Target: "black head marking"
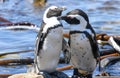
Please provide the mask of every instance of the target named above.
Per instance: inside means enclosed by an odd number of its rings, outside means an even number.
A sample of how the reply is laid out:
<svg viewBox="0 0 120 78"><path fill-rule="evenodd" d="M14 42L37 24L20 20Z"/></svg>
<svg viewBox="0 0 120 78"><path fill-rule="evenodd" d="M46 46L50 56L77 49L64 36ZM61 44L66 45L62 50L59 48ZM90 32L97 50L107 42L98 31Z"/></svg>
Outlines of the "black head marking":
<svg viewBox="0 0 120 78"><path fill-rule="evenodd" d="M49 18L55 16L60 16L62 12L61 11L57 11L57 9L55 10L51 10L51 8L47 14L47 18Z"/></svg>
<svg viewBox="0 0 120 78"><path fill-rule="evenodd" d="M78 19L69 17L68 16L64 19L67 23L72 24L80 24L80 21Z"/></svg>
<svg viewBox="0 0 120 78"><path fill-rule="evenodd" d="M83 11L79 9L74 9L76 10L73 10L67 13L65 16L61 17L61 19L65 20L67 23L72 24L80 24L80 20L76 19L78 18L72 17L72 18L68 15L80 15L81 16L89 23L88 15Z"/></svg>
<svg viewBox="0 0 120 78"><path fill-rule="evenodd" d="M46 15L47 19L48 18L56 16L55 17L61 16L62 12L64 9L65 8L59 7L55 7L55 6L51 8L50 7Z"/></svg>
<svg viewBox="0 0 120 78"><path fill-rule="evenodd" d="M67 13L67 15L79 15L83 17L84 17L84 18L88 23L89 21L88 16L85 12L80 9L76 9L74 10L73 10Z"/></svg>

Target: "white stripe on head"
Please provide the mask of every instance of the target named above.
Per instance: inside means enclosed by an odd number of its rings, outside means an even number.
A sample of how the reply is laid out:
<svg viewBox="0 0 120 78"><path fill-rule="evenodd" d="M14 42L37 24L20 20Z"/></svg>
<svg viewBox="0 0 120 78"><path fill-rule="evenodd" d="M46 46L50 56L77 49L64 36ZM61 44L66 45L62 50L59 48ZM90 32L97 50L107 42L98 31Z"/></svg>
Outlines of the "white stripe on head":
<svg viewBox="0 0 120 78"><path fill-rule="evenodd" d="M47 9L46 10L43 16L43 20L46 24L49 18L47 18L47 14L50 9L54 9L59 7L56 6L52 6Z"/></svg>

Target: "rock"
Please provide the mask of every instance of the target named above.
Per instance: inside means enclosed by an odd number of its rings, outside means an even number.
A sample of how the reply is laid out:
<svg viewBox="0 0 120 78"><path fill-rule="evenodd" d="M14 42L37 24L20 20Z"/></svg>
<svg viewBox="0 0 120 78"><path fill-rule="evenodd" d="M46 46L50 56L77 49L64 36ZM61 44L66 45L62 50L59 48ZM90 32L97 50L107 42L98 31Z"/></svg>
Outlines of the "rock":
<svg viewBox="0 0 120 78"><path fill-rule="evenodd" d="M32 73L20 73L22 74L17 74L7 77L10 78L45 78L41 75L39 75Z"/></svg>
<svg viewBox="0 0 120 78"><path fill-rule="evenodd" d="M38 75L34 73L25 73L17 74L7 77L10 78L69 78L65 73L58 71L53 72L55 73L49 74L45 74L45 73L42 75Z"/></svg>
<svg viewBox="0 0 120 78"><path fill-rule="evenodd" d="M97 77L92 77L95 78L120 78L120 76L95 76Z"/></svg>

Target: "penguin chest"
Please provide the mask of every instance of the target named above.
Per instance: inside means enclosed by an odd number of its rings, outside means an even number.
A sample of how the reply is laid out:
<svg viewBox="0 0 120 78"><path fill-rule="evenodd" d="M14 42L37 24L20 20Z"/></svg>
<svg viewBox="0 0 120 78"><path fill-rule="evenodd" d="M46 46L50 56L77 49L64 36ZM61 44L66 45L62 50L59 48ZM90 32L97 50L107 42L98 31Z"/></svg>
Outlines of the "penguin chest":
<svg viewBox="0 0 120 78"><path fill-rule="evenodd" d="M46 38L45 37L44 46L45 46L44 49L48 50L48 48L55 51L56 50L57 50L61 49L62 45L61 47L62 43L63 37L63 28L61 27L57 27L59 28L52 29L48 34Z"/></svg>
<svg viewBox="0 0 120 78"><path fill-rule="evenodd" d="M51 72L55 70L58 63L60 54L62 47L63 33L63 28L62 27L58 27L58 28L53 29L50 31L49 32L46 38L45 39L42 50L41 51L39 55L40 56L39 58L40 60L39 59L40 64L40 68L41 70L45 70L49 72Z"/></svg>
<svg viewBox="0 0 120 78"><path fill-rule="evenodd" d="M71 62L75 68L78 68L82 70L93 71L96 66L96 60L94 58L92 50L92 47L89 40L86 36L85 34L79 33L77 34L73 34L70 36L70 40L71 54Z"/></svg>

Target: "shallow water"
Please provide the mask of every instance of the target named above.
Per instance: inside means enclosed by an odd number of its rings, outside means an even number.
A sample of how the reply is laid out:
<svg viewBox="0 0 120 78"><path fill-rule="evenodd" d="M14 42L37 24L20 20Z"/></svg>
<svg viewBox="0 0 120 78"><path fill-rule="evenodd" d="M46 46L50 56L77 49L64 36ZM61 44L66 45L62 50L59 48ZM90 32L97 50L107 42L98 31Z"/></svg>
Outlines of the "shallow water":
<svg viewBox="0 0 120 78"><path fill-rule="evenodd" d="M92 25L96 32L97 33L106 33L112 35L120 35L120 14L120 1L118 0L48 0L48 1L45 7L41 8L40 7L36 7L32 4L32 0L6 0L4 3L0 2L0 17L3 17L13 22L18 22L27 21L37 25L40 26L42 18L43 13L46 8L52 5L66 6L67 8L67 9L64 13L63 11L63 15L65 15L65 13L73 9L79 8L80 9L81 9L87 13L89 17L91 25ZM10 52L17 51L34 49L34 44L37 33L33 31L28 30L26 31L16 31L4 30L0 30L0 53ZM13 66L10 66L0 67L0 75L2 72L2 74L6 73L7 74L19 73L26 72L27 67L25 66L21 66L21 65L17 67ZM20 58L25 58L34 57L33 53L22 53L24 54L14 55L10 55L3 58L0 59ZM65 30L66 29L70 28L69 27L66 23L63 22ZM114 71L117 72L119 72L113 75L120 75L119 69L118 71ZM68 71L66 73L70 75L72 73ZM118 66L119 68L119 65Z"/></svg>

